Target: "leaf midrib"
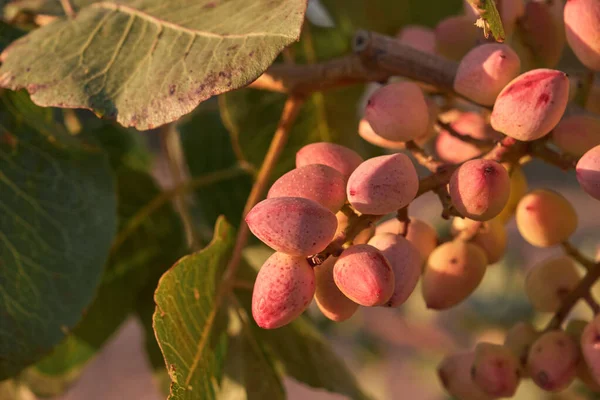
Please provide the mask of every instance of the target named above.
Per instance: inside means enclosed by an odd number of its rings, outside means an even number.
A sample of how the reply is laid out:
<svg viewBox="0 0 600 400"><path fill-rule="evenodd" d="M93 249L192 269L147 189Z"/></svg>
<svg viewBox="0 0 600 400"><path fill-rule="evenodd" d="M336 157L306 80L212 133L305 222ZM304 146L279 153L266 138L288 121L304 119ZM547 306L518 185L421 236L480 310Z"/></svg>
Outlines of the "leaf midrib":
<svg viewBox="0 0 600 400"><path fill-rule="evenodd" d="M127 14L134 17L138 17L154 24L160 27L164 27L178 31L184 32L192 35L218 39L245 39L251 37L280 37L288 39L296 39L296 36L277 33L263 32L254 32L243 34L219 34L211 32L188 28L162 19L138 9L126 5L105 1L101 2L93 3L90 7L110 10Z"/></svg>

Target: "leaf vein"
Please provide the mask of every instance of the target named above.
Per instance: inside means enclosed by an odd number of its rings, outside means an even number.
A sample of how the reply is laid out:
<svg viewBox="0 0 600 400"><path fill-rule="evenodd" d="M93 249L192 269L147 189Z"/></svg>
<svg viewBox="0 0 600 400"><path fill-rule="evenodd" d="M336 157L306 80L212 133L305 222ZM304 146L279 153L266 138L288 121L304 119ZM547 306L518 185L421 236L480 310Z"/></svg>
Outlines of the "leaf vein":
<svg viewBox="0 0 600 400"><path fill-rule="evenodd" d="M222 39L229 38L237 38L242 39L248 37L262 37L266 36L275 37L280 37L288 39L295 39L295 37L278 33L262 32L254 32L243 34L219 34L211 32L188 28L172 22L161 19L136 8L125 5L104 1L102 2L94 3L89 7L101 8L134 15L152 22L158 25L164 26L173 30L184 31L194 35L210 38Z"/></svg>

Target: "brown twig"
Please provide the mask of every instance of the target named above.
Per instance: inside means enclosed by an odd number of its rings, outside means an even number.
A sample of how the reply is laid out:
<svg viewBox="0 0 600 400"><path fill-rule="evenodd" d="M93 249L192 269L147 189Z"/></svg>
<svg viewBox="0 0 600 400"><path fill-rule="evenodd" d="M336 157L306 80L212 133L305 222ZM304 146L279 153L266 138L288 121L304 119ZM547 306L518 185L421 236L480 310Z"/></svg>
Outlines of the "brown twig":
<svg viewBox="0 0 600 400"><path fill-rule="evenodd" d="M451 177L454 172L460 165L452 165L448 164L439 167L436 172L420 180L419 185L419 189L416 197L418 197L441 186L445 185L449 182Z"/></svg>
<svg viewBox="0 0 600 400"><path fill-rule="evenodd" d="M576 158L563 153L556 152L548 147L545 140L539 140L531 143L530 154L533 157L540 159L545 162L556 166L564 170L568 170L574 168L576 164L577 160Z"/></svg>
<svg viewBox="0 0 600 400"><path fill-rule="evenodd" d="M232 283L232 287L235 289L243 289L252 291L254 287L254 282L247 281L241 280L234 280Z"/></svg>
<svg viewBox="0 0 600 400"><path fill-rule="evenodd" d="M582 265L588 271L595 267L595 262L591 260L584 256L579 250L579 249L574 246L570 242L566 241L561 243L561 246L566 254Z"/></svg>
<svg viewBox="0 0 600 400"><path fill-rule="evenodd" d="M418 163L426 168L430 171L434 173L438 171L441 166L442 168L445 164L439 160L435 160L433 156L427 153L423 148L418 145L413 141L407 141L405 144L407 149L413 156Z"/></svg>
<svg viewBox="0 0 600 400"><path fill-rule="evenodd" d="M359 31L355 36L353 45L355 54L349 55L319 63L306 65L295 65L275 64L268 68L258 79L251 83L248 87L285 93L293 93L308 94L314 92L358 83L386 81L390 76L402 76L433 85L445 92L453 93L453 83L458 64L441 57L422 52L399 42L394 38L368 31Z"/></svg>
<svg viewBox="0 0 600 400"><path fill-rule="evenodd" d="M574 290L569 293L562 303L559 309L555 314L551 321L548 324L545 330L548 331L560 328L563 322L577 302L588 295L592 286L594 285L600 276L600 264L595 264L593 268L590 269Z"/></svg>
<svg viewBox="0 0 600 400"><path fill-rule="evenodd" d="M328 257L333 256L335 257L342 253L344 243L351 241L363 230L369 227L383 216L363 214L359 216L355 214L349 218L348 223L344 231L343 231L337 236L334 239L323 251L308 258L309 263L313 266L321 265Z"/></svg>
<svg viewBox="0 0 600 400"><path fill-rule="evenodd" d="M349 218L352 218L356 216L356 213L352 207L347 203L343 205L340 211L344 214Z"/></svg>
<svg viewBox="0 0 600 400"><path fill-rule="evenodd" d="M495 145L496 146L481 158L489 160L493 160L499 162L515 162L523 156L527 151L525 142L520 142L510 137L505 137Z"/></svg>
<svg viewBox="0 0 600 400"><path fill-rule="evenodd" d="M268 68L258 79L251 83L248 87L284 93L292 93L307 94L317 91L321 91L338 87L368 82L386 80L391 74L381 71L369 69L364 66L360 58L353 54L315 64L300 65L275 64Z"/></svg>
<svg viewBox="0 0 600 400"><path fill-rule="evenodd" d="M445 219L449 219L453 216L463 217L456 209L452 203L451 198L445 186L440 186L433 190L437 195L443 207L443 210L441 216Z"/></svg>
<svg viewBox="0 0 600 400"><path fill-rule="evenodd" d="M591 293L586 293L586 294L583 298L583 299L588 305L592 310L595 315L600 313L600 306L596 300L594 298Z"/></svg>
<svg viewBox="0 0 600 400"><path fill-rule="evenodd" d="M70 0L60 0L61 5L64 11L68 18L75 18L76 14Z"/></svg>
<svg viewBox="0 0 600 400"><path fill-rule="evenodd" d="M460 133L453 128L451 124L445 123L438 119L436 122L436 124L439 128L444 130L454 137L457 138L466 143L472 144L478 147L483 148L489 148L495 145L493 141L478 139L472 136L465 134Z"/></svg>
<svg viewBox="0 0 600 400"><path fill-rule="evenodd" d="M600 277L600 262L594 262L588 259L584 256L573 246L569 242L565 242L561 244L566 254L572 257L586 267L587 273L575 288L568 295L564 300L552 319L548 324L545 330L548 331L560 328L564 320L578 301L582 299L587 302L596 314L597 306L595 300L591 297L590 290Z"/></svg>
<svg viewBox="0 0 600 400"><path fill-rule="evenodd" d="M365 64L371 69L382 71L394 75L398 75L433 85L443 91L454 92L453 85L458 67L458 63L430 54L420 51L399 42L396 38L368 31L358 31L355 35L353 43L353 51L360 56Z"/></svg>
<svg viewBox="0 0 600 400"><path fill-rule="evenodd" d="M290 96L286 101L279 123L257 177L246 203L243 212L243 218L261 199L267 187L271 173L281 154L287 141L290 131L306 99L302 96ZM243 249L247 242L249 235L249 228L243 220L238 231L232 256L228 264L224 273L224 282L230 281L234 278L241 259Z"/></svg>
<svg viewBox="0 0 600 400"><path fill-rule="evenodd" d="M400 223L399 231L398 234L405 237L407 236L410 224L411 223L410 218L408 214L408 206L398 209L396 218Z"/></svg>

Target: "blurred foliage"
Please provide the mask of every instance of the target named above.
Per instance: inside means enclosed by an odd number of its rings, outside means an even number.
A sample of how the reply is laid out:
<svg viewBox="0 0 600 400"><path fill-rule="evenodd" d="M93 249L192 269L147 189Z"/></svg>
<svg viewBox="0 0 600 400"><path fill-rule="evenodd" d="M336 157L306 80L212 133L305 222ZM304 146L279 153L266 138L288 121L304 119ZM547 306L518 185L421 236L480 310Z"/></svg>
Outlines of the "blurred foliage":
<svg viewBox="0 0 600 400"><path fill-rule="evenodd" d="M151 200L159 195L160 191L148 172L149 163L148 152L138 133L107 123L96 129L82 134L87 140L99 142L109 156L117 181L119 231L113 244L100 286L93 302L87 309L83 319L61 344L35 366L26 372L25 377L31 389L37 394L46 396L60 394L79 376L83 368L135 309L138 298L146 287L155 288L158 280L164 271L185 252L185 244L180 222L169 202L165 203L141 221L140 215ZM146 304L153 305L151 292L145 296Z"/></svg>

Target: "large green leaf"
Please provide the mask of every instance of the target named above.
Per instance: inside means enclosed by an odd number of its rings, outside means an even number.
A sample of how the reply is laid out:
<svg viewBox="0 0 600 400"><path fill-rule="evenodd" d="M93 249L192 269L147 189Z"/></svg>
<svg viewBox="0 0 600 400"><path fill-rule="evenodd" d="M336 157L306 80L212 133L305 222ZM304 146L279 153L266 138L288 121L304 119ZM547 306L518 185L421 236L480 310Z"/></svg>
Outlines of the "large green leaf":
<svg viewBox="0 0 600 400"><path fill-rule="evenodd" d="M37 108L21 93L5 93L1 99L0 121L0 229L0 380L12 376L28 365L42 358L75 326L91 301L98 286L116 228L116 204L114 183L108 160L101 150L69 136L54 122L50 111Z"/></svg>
<svg viewBox="0 0 600 400"><path fill-rule="evenodd" d="M234 244L234 231L221 216L217 222L213 240L204 250L183 258L162 276L155 294L156 310L154 317L154 329L172 381L169 399L210 399L223 398L256 400L267 399L284 399L284 393L279 376L264 347L251 325L250 318L231 291L231 286L223 282L223 273Z"/></svg>
<svg viewBox="0 0 600 400"><path fill-rule="evenodd" d="M177 126L181 133L181 138L187 164L193 177L205 176L216 171L229 169L239 164L226 128L222 124L218 109L207 101L188 118ZM236 226L241 222L242 211L252 186L252 176L248 174L239 174L196 189L195 194L201 219L208 228L212 229L219 215L223 215Z"/></svg>
<svg viewBox="0 0 600 400"><path fill-rule="evenodd" d="M95 299L82 320L64 342L32 369L28 370L27 377L31 387L38 395L53 395L61 393L78 375L85 364L99 351L106 341L121 325L130 313L136 310L140 294L146 286L156 287L159 276L182 255L185 248L185 242L180 222L170 203L166 203L143 220L137 228L130 234L123 229L135 218L139 218L137 213L161 192L152 179L147 173L121 166L117 171L118 185L120 231L111 252L107 268ZM151 294L144 298L149 305L153 304Z"/></svg>
<svg viewBox="0 0 600 400"><path fill-rule="evenodd" d="M142 326L144 335L144 346L149 363L153 371L154 381L159 389L166 397L169 393L170 385L171 381L166 368L164 358L162 354L156 338L153 326L153 317L155 310L155 305L153 298L156 287L156 283L146 285L139 293L136 305L136 315Z"/></svg>
<svg viewBox="0 0 600 400"><path fill-rule="evenodd" d="M234 238L233 229L221 218L216 227L213 240L205 249L181 259L161 278L155 294L156 310L154 316L154 329L172 380L170 399L214 399L218 389L227 347L226 314L223 307L225 294L222 289L221 280L223 271L233 248Z"/></svg>
<svg viewBox="0 0 600 400"><path fill-rule="evenodd" d="M279 376L271 360L267 354L262 343L251 327L250 317L235 300L229 310L229 323L227 331L229 336L228 349L219 396L220 399L253 400L281 400L285 399L285 393Z"/></svg>
<svg viewBox="0 0 600 400"><path fill-rule="evenodd" d="M275 2L268 0L234 0L223 2L204 0L125 0L97 2L80 10L75 19L63 19L40 28L16 42L2 54L3 64L0 70L0 85L10 89L26 88L38 105L90 109L101 115L116 118L122 125L148 129L173 121L192 110L202 101L214 95L243 86L257 77L267 68L283 48L298 38L306 6L306 0L283 0Z"/></svg>
<svg viewBox="0 0 600 400"><path fill-rule="evenodd" d="M92 305L88 308L83 319L69 336L47 356L24 374L29 386L36 394L45 396L60 394L77 378L85 365L97 352L137 305L143 292L148 309L154 310L152 294L160 275L184 252L185 242L179 218L168 201L141 221L139 214L161 192L147 172L149 166L147 149L141 140L139 133L126 130L113 124L103 123L98 127L84 133L84 137L100 143L109 156L117 178L119 232L111 250L111 254L106 267L102 283ZM140 220L134 230L125 229L133 222Z"/></svg>

